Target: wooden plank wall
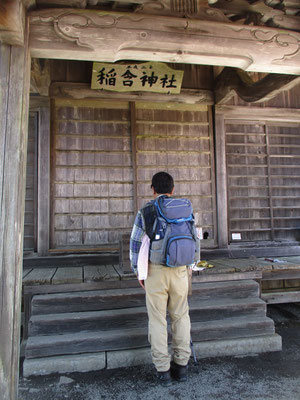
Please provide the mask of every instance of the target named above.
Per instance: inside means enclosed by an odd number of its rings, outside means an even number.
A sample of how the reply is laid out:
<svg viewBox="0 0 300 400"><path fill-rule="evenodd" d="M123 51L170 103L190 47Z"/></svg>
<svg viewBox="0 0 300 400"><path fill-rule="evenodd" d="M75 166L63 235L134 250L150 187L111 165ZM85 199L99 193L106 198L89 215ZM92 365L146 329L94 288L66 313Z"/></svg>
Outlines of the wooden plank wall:
<svg viewBox="0 0 300 400"><path fill-rule="evenodd" d="M88 100L74 101L55 99L53 108L51 112L54 116L52 127L51 171L51 248L96 245L117 242L117 236L124 231L129 232L133 223L135 204L133 189L137 183L133 176L132 164L134 160L131 153L130 142L130 129L133 125L132 115L129 104L125 102L93 101ZM162 112L156 111L151 118L160 118L164 114L168 117L173 113L169 125L167 119L161 122L167 126L173 124L176 130L181 130L181 147L183 142L190 142L186 153L180 148L181 155L185 159L201 134L201 143L207 147L201 150L197 147L200 166L196 166L196 158L195 154L180 164L174 172L174 178L179 180L183 194L187 193L187 187L200 178L205 180L202 185L194 185L194 194L206 191L206 195L201 194L199 198L194 201L199 223L203 223L210 239L214 238L213 228L215 215L214 186L210 182L214 182L212 137L211 133L212 123L208 122L210 115L207 108L198 112L203 120L194 122L194 132L199 125L199 133L190 133L190 140L181 120L177 120L176 111ZM51 60L51 82L91 82L92 63L68 60ZM212 89L213 75L212 67L195 65L169 64L172 68L185 70L182 88L205 89ZM175 164L168 160L157 165L162 169L174 168ZM162 138L160 142L174 142L174 134L169 126L168 138ZM152 170L148 171L148 180L152 171L157 171L154 164L151 164ZM146 194L140 198L139 205L150 195ZM142 111L138 107L136 112L140 115ZM151 119L145 124L155 124ZM143 140L138 136L138 146ZM159 137L162 131L156 131ZM141 152L137 157L143 158ZM184 114L185 119L188 111Z"/></svg>
<svg viewBox="0 0 300 400"><path fill-rule="evenodd" d="M116 243L121 232L131 229L133 222L133 187L130 139L130 121L129 104L125 102L83 100L85 101L56 99L54 103L54 121L52 159L52 247L99 245L109 243Z"/></svg>
<svg viewBox="0 0 300 400"><path fill-rule="evenodd" d="M136 209L140 207L151 198L150 182L153 174L161 170L167 170L173 175L176 182L176 195L190 197L193 203L197 225L202 226L205 237L215 244L215 197L212 125L210 119L210 107L197 105L146 103L140 102L131 104L124 102L108 101L55 99L53 111L52 169L52 195L52 248L95 246L118 242L119 235L131 230Z"/></svg>
<svg viewBox="0 0 300 400"><path fill-rule="evenodd" d="M197 225L202 227L208 239L214 240L215 220L215 212L213 144L210 120L210 108L206 106L177 104L141 103L136 103L136 115L137 125L136 129L137 175L137 200L138 208L151 198L152 193L150 186L153 174L162 170L169 172L175 179L175 196L188 197L192 201Z"/></svg>
<svg viewBox="0 0 300 400"><path fill-rule="evenodd" d="M36 250L36 204L37 186L36 182L37 178L37 126L38 122L37 120L38 116L36 112L29 112L28 138L27 157L26 182L25 213L24 220L24 252L27 252Z"/></svg>
<svg viewBox="0 0 300 400"><path fill-rule="evenodd" d="M240 233L243 241L277 240L299 240L300 212L299 200L300 192L299 184L300 174L300 124L296 123L261 121L249 120L225 120L228 191L229 223L229 241L234 233Z"/></svg>
<svg viewBox="0 0 300 400"><path fill-rule="evenodd" d="M299 241L300 237L300 206L299 202L300 194L300 121L296 124L286 124L282 123L277 125L269 123L266 127L269 139L270 177L271 196L272 196L274 239L293 239Z"/></svg>
<svg viewBox="0 0 300 400"><path fill-rule="evenodd" d="M266 137L263 124L249 121L243 121L225 120L226 138L227 175L228 183L229 231L229 241L234 233L240 233L242 240L248 240L250 241L271 239L271 230L270 207L268 187L268 169L267 160Z"/></svg>

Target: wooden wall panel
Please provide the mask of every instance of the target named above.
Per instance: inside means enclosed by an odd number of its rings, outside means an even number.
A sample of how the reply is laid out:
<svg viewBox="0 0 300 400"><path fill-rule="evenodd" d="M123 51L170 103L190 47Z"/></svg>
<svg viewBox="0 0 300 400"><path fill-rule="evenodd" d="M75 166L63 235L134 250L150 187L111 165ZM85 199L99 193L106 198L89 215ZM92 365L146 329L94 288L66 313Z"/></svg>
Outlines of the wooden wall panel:
<svg viewBox="0 0 300 400"><path fill-rule="evenodd" d="M208 106L171 104L145 103L136 103L136 142L137 186L138 208L151 199L152 193L150 186L152 176L158 171L168 171L175 179L175 196L191 198L197 225L203 228L203 232L207 232L208 238L214 244L215 234L215 208L213 146L209 118L209 110Z"/></svg>
<svg viewBox="0 0 300 400"><path fill-rule="evenodd" d="M246 120L242 121L226 119L226 155L227 165L229 238L231 242L233 233L240 233L242 241L281 240L299 240L300 216L299 198L300 194L299 182L300 176L300 123L278 122L268 121L267 116L265 121Z"/></svg>
<svg viewBox="0 0 300 400"><path fill-rule="evenodd" d="M133 179L131 155L129 103L125 102L60 100L55 99L55 108L53 161L52 192L53 203L52 210L52 248L80 246L91 246L95 247L105 244L118 242L120 233L131 230L133 222Z"/></svg>
<svg viewBox="0 0 300 400"><path fill-rule="evenodd" d="M300 188L299 184L300 178L300 124L285 124L281 123L276 125L272 124L268 124L267 129L269 138L270 154L270 181L273 201L274 235L276 239L294 239L299 240L300 236L300 207L299 203L300 193ZM287 205L287 200L291 205Z"/></svg>
<svg viewBox="0 0 300 400"><path fill-rule="evenodd" d="M96 247L117 242L120 234L131 231L134 217L135 211L151 198L150 182L153 174L161 170L167 170L175 177L177 195L192 198L197 224L202 227L208 239L205 243L208 247L215 244L215 220L214 153L210 110L207 106L174 104L113 102L98 100L79 100L55 99L54 104L52 163L52 248Z"/></svg>
<svg viewBox="0 0 300 400"><path fill-rule="evenodd" d="M229 240L232 240L233 234L239 233L243 241L271 240L272 238L268 181L268 164L267 141L264 124L247 121L240 123L236 121L226 120L226 152L227 164L229 223Z"/></svg>

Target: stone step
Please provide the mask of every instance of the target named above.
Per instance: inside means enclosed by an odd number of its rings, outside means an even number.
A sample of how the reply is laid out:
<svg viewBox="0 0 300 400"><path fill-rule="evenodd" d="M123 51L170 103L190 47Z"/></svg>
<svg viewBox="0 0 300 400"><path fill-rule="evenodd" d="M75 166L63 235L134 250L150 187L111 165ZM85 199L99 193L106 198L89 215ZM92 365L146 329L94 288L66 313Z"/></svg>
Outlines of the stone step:
<svg viewBox="0 0 300 400"><path fill-rule="evenodd" d="M85 353L138 348L144 347L148 345L147 330L147 326L135 328L126 328L104 331L89 332L85 331L74 333L46 336L32 336L28 338L25 354L25 358L32 358ZM234 338L238 338L274 334L274 324L272 320L266 317L259 317L250 318L246 317L226 319L218 321L196 322L192 323L192 337L194 341L216 340Z"/></svg>
<svg viewBox="0 0 300 400"><path fill-rule="evenodd" d="M136 349L99 352L36 358L34 359L25 359L23 365L23 376L26 378L32 376L48 375L56 373L64 374L66 373L83 372L98 371L102 369L124 368L152 363L149 347ZM281 337L275 333L270 335L263 335L246 338L229 339L219 340L209 340L201 342L194 341L194 348L198 360L210 357L235 356L244 356L255 355L261 353L275 351L280 351L282 347Z"/></svg>
<svg viewBox="0 0 300 400"><path fill-rule="evenodd" d="M145 293L142 288L128 288L124 289L101 290L64 293L57 293L33 296L31 307L31 315L40 315L61 313L103 310L122 308L137 307L145 305ZM231 281L221 282L199 283L193 284L193 290L192 299L196 298L200 300L237 298L249 298L258 297L259 293L259 287L258 283L252 280L245 280L241 281Z"/></svg>
<svg viewBox="0 0 300 400"><path fill-rule="evenodd" d="M145 306L136 307L110 310L91 311L83 312L67 313L49 314L32 316L29 323L29 336L71 333L83 331L111 330L125 328L132 328L140 326L146 326L148 322L147 310ZM199 322L217 320L229 318L245 316L254 317L262 317L266 315L266 306L264 302L259 299L239 299L213 300L215 301L205 300L205 301L195 298L190 300L190 316L192 322Z"/></svg>

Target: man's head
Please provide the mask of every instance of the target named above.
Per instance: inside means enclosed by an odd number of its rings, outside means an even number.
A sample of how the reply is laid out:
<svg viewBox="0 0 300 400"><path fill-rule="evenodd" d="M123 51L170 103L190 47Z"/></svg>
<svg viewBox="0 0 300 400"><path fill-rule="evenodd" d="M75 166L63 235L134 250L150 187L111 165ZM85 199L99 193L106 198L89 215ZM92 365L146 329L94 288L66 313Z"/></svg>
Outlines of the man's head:
<svg viewBox="0 0 300 400"><path fill-rule="evenodd" d="M155 195L156 194L167 194L171 195L173 193L174 185L174 181L171 175L166 172L157 172L152 178L151 188L153 189Z"/></svg>

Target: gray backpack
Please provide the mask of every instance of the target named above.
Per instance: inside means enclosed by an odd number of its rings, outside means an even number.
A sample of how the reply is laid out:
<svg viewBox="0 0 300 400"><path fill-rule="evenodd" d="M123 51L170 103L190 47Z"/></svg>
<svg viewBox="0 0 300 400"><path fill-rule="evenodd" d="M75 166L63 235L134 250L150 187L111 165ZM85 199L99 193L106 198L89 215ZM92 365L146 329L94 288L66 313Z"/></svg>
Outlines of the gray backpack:
<svg viewBox="0 0 300 400"><path fill-rule="evenodd" d="M156 218L153 227L153 232L150 250L150 262L163 265L170 267L176 267L186 265L190 265L200 260L200 241L197 235L191 202L187 199L177 199L170 197L160 196L153 203L156 210Z"/></svg>

